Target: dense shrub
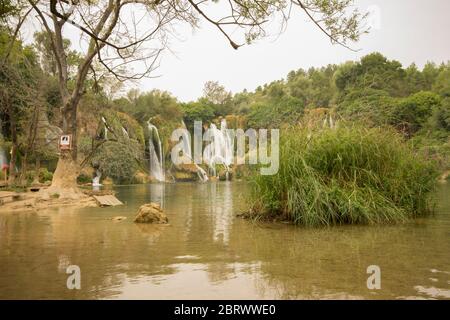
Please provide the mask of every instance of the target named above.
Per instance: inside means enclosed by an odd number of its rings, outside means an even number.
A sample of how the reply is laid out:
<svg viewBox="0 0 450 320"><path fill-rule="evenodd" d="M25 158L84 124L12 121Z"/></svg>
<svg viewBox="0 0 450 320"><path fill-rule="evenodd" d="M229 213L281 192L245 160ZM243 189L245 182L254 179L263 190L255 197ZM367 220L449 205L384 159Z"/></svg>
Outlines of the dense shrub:
<svg viewBox="0 0 450 320"><path fill-rule="evenodd" d="M77 178L77 183L80 184L86 184L92 182L93 177L84 173L80 173Z"/></svg>
<svg viewBox="0 0 450 320"><path fill-rule="evenodd" d="M433 188L437 176L433 165L414 153L410 145L406 144L398 134L387 128L371 128L355 127L351 128L343 126L337 129L328 128L312 131L301 128L292 128L281 133L280 150L280 169L276 175L266 176L258 175L254 177L250 215L257 218L276 218L292 221L297 224L311 226L337 224L395 222L427 212L429 205L428 194Z"/></svg>
<svg viewBox="0 0 450 320"><path fill-rule="evenodd" d="M138 164L139 160L142 155L140 152L140 145L131 140L130 139L129 144L125 144L112 141L108 141L103 144L96 153L92 160L95 165L102 173L102 177L110 177L117 183L130 183L139 167Z"/></svg>
<svg viewBox="0 0 450 320"><path fill-rule="evenodd" d="M292 97L285 97L278 99L269 99L263 102L257 102L250 106L250 111L248 115L248 125L253 128L279 128L285 124L294 123L298 122L303 114L304 110L304 104L300 99Z"/></svg>
<svg viewBox="0 0 450 320"><path fill-rule="evenodd" d="M48 181L52 181L53 177L53 173L48 171L48 169L46 168L39 168L38 180L40 183L44 183ZM36 171L34 170L30 170L26 172L26 179L28 183L30 183L34 181L36 177Z"/></svg>
<svg viewBox="0 0 450 320"><path fill-rule="evenodd" d="M406 98L400 99L390 110L390 124L410 136L415 133L423 127L434 111L440 107L441 99L436 93L422 91L414 94Z"/></svg>
<svg viewBox="0 0 450 320"><path fill-rule="evenodd" d="M205 123L211 122L215 115L213 106L210 103L202 101L204 102L195 102L185 103L181 105L181 109L184 115L183 118L188 128L192 129L195 121L201 121Z"/></svg>

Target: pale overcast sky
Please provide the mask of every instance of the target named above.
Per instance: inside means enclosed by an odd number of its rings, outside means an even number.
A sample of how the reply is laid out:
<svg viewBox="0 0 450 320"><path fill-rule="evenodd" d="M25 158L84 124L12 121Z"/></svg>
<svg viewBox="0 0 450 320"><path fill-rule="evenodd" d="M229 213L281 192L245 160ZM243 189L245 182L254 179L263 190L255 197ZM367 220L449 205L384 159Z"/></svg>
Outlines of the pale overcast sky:
<svg viewBox="0 0 450 320"><path fill-rule="evenodd" d="M374 51L379 51L390 59L396 59L406 66L414 62L421 68L428 60L438 63L450 61L450 38L448 34L450 30L450 0L355 0L355 4L363 12L369 11L373 13L371 20L373 27L369 34L363 36L360 42L351 46L362 49L356 53L337 45L332 45L325 35L309 22L304 13L297 9L293 14L286 31L277 38L264 38L253 44L234 50L220 33L208 23L202 23L201 28L192 33L187 25L181 32L184 36L183 41L172 40L170 48L175 54L166 52L156 73L162 77L154 79L145 79L140 82L139 87L141 91L160 89L169 91L181 101L194 100L201 96L204 83L209 80L218 81L234 93L244 89L253 90L259 85L285 77L289 71L301 68L318 67L333 63L338 63L358 59L362 56Z"/></svg>

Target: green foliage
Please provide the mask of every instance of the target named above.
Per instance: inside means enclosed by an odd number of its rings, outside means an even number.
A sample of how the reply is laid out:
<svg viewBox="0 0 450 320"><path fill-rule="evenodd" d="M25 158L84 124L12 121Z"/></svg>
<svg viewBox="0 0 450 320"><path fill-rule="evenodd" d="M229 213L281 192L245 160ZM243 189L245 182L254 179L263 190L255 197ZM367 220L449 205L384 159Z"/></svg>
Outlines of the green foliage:
<svg viewBox="0 0 450 320"><path fill-rule="evenodd" d="M163 149L168 151L169 143L169 139L172 132L175 128L180 127L183 117L182 105L169 93L164 91L155 90L145 93L140 93L136 90L130 90L127 95L126 99L122 98L114 101L115 107L122 113L119 113L123 125L127 130L130 129L129 133L131 138L135 137L143 146L148 139L147 121L149 120L158 128L163 144ZM166 153L168 156L170 153Z"/></svg>
<svg viewBox="0 0 450 320"><path fill-rule="evenodd" d="M286 86L287 86L287 91L290 95L303 101L304 105L314 108L317 107L326 107L330 105L336 90L333 77L337 67L336 65L330 65L319 69L311 68L306 72L301 69L297 71L293 71L288 74Z"/></svg>
<svg viewBox="0 0 450 320"><path fill-rule="evenodd" d="M389 116L392 108L396 103L395 98L390 97L386 91L373 89L363 89L359 90L354 90L345 95L342 102L337 107L338 113L346 119L349 119L357 121L364 121L371 126L377 126L389 123Z"/></svg>
<svg viewBox="0 0 450 320"><path fill-rule="evenodd" d="M428 193L432 190L437 176L433 165L414 152L410 145L404 143L399 135L388 128L368 129L356 126L352 127L342 126L338 129L324 129L311 132L306 129L295 127L282 132L280 147L280 168L278 174L266 176L258 175L254 177L251 213L255 218L273 218L286 219L300 225L310 226L358 223L367 224L400 221L426 212L429 207Z"/></svg>
<svg viewBox="0 0 450 320"><path fill-rule="evenodd" d="M160 116L161 118L170 120L175 119L181 119L181 112L177 100L169 93L164 91L156 90L141 94L136 90L130 90L127 95L127 99L122 98L114 101L117 109L132 116L135 120L136 118L142 124L149 119L156 116Z"/></svg>
<svg viewBox="0 0 450 320"><path fill-rule="evenodd" d="M119 112L117 115L120 122L120 125L127 131L129 139L134 139L136 140L143 145L145 143L144 140L144 133L143 129L137 121L129 115L128 114Z"/></svg>
<svg viewBox="0 0 450 320"><path fill-rule="evenodd" d="M450 139L448 139L448 132L445 136L445 140L441 139L444 134L441 134L441 136L434 134L422 134L414 136L411 141L418 153L434 162L441 172L443 172L450 169Z"/></svg>
<svg viewBox="0 0 450 320"><path fill-rule="evenodd" d="M44 72L53 76L56 76L57 72L57 64L55 56L52 50L51 40L48 33L45 31L40 32L34 32L34 46L37 52L38 52L40 64ZM67 56L67 63L69 67L69 72L74 73L81 62L80 54L73 50L70 50L71 42L69 39L63 39L63 46Z"/></svg>
<svg viewBox="0 0 450 320"><path fill-rule="evenodd" d="M250 106L250 111L248 115L248 126L255 128L279 128L286 123L294 123L300 120L303 113L304 107L303 103L297 98L288 96L277 99L273 99L262 102L255 103Z"/></svg>
<svg viewBox="0 0 450 320"><path fill-rule="evenodd" d="M140 144L144 145L144 131L142 127L134 118L127 114L122 112L118 112L113 110L104 110L101 114L102 117L104 117L108 125L108 139L112 139L119 142L127 143L129 139L135 140L139 142ZM103 121L99 121L101 125L101 130L103 134L104 128ZM127 134L122 130L124 129L126 130Z"/></svg>
<svg viewBox="0 0 450 320"><path fill-rule="evenodd" d="M10 0L0 0L0 21L1 23L5 22L3 20L7 18L10 15L15 12L16 8L15 7L11 2Z"/></svg>
<svg viewBox="0 0 450 320"><path fill-rule="evenodd" d="M41 183L46 183L44 182L52 181L53 177L53 173L48 171L48 169L46 168L40 168L39 171L38 177L38 181ZM30 183L34 181L36 177L36 171L34 170L29 170L31 171L27 171L26 176L27 182Z"/></svg>
<svg viewBox="0 0 450 320"><path fill-rule="evenodd" d="M391 96L402 96L404 93L404 86L405 72L399 62L394 60L390 61L385 57L379 53L373 53L361 58L360 62L345 64L336 71L335 78L336 87L340 90L340 95L348 93L354 90L358 90L363 88L387 91Z"/></svg>
<svg viewBox="0 0 450 320"><path fill-rule="evenodd" d="M86 174L85 173L81 173L77 178L77 183L80 184L86 184L92 182L93 177Z"/></svg>
<svg viewBox="0 0 450 320"><path fill-rule="evenodd" d="M93 158L92 161L101 172L104 177L108 176L118 183L122 184L131 182L136 172L139 168L138 164L141 153L141 147L136 143L131 141L127 144L118 143L113 141L108 141L103 144L96 153Z"/></svg>
<svg viewBox="0 0 450 320"><path fill-rule="evenodd" d="M183 113L183 117L187 127L192 128L195 121L201 121L204 123L208 123L212 121L215 117L214 108L211 104L204 100L202 101L193 102L185 103L181 104L181 109Z"/></svg>
<svg viewBox="0 0 450 320"><path fill-rule="evenodd" d="M46 168L40 168L39 173L39 181L42 182L52 181L53 177L53 173L48 171L48 169Z"/></svg>
<svg viewBox="0 0 450 320"><path fill-rule="evenodd" d="M450 97L446 97L448 98L443 99L440 105L435 108L432 115L428 121L428 125L431 131L436 132L444 139L447 137L450 132Z"/></svg>
<svg viewBox="0 0 450 320"><path fill-rule="evenodd" d="M435 81L433 81L432 87L433 91L439 94L444 97L450 97L450 63L447 63L447 65L443 65L439 74L436 76Z"/></svg>
<svg viewBox="0 0 450 320"><path fill-rule="evenodd" d="M424 125L432 114L434 110L440 108L441 99L437 94L430 92L419 92L400 100L392 106L394 107L389 110L391 115L390 118L390 124L409 135L410 136L420 130Z"/></svg>

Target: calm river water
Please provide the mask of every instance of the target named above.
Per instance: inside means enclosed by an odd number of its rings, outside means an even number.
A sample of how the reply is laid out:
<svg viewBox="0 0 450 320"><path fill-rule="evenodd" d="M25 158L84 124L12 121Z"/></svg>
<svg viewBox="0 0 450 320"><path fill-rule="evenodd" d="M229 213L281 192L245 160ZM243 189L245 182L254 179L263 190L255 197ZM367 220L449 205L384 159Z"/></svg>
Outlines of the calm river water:
<svg viewBox="0 0 450 320"><path fill-rule="evenodd" d="M438 204L434 216L399 225L381 226L350 226L315 229L309 229L280 224L257 224L234 217L246 206L243 198L249 187L243 182L218 182L202 184L185 183L141 185L116 187L118 198L127 204L122 207L48 210L37 213L12 213L0 212L0 298L23 299L33 298L44 299L58 298L95 299L254 299L279 298L290 299L331 298L398 299L427 298L450 299L450 184L440 186L436 195ZM139 206L150 201L162 203L170 222L170 226L137 225L132 222ZM81 290L68 290L66 268L70 265L78 265L81 270ZM366 272L369 265L378 265L381 270L381 290L368 290L366 283L368 276ZM115 222L110 219L116 216L127 216L126 220Z"/></svg>

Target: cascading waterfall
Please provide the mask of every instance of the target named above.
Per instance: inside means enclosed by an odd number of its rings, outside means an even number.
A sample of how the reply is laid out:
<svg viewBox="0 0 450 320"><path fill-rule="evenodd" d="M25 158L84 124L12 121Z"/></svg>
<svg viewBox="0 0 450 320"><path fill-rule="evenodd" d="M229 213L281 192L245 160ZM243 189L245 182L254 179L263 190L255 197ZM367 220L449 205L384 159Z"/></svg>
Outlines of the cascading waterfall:
<svg viewBox="0 0 450 320"><path fill-rule="evenodd" d="M105 126L104 127L104 139L107 140L108 140L108 132L106 119L103 116L101 119Z"/></svg>
<svg viewBox="0 0 450 320"><path fill-rule="evenodd" d="M100 182L101 176L102 174L100 170L98 168L96 171L96 176L93 178L92 183L92 187L93 185L94 189L99 189L97 188L103 185ZM106 117L101 117L101 119L104 125L104 140L108 140L108 131L109 133L107 121L105 118ZM129 135L127 130L122 126L121 128L122 130L123 136L128 139L129 139Z"/></svg>
<svg viewBox="0 0 450 320"><path fill-rule="evenodd" d="M225 119L222 119L221 124L221 132L224 138L225 144L223 147L224 149L224 158L225 156L226 165L229 166L233 163L233 143L232 138L230 134L227 129L227 123Z"/></svg>
<svg viewBox="0 0 450 320"><path fill-rule="evenodd" d="M93 179L92 184L93 187L98 187L103 185L101 183L100 185L101 174L100 170L97 169L96 171L96 175Z"/></svg>
<svg viewBox="0 0 450 320"><path fill-rule="evenodd" d="M150 172L154 178L161 182L165 182L164 165L164 158L163 154L162 145L159 134L158 129L149 121L147 122L148 128L150 133L148 142L150 158Z"/></svg>
<svg viewBox="0 0 450 320"><path fill-rule="evenodd" d="M217 175L216 170L216 164L222 164L227 171L226 176L228 180L230 168L229 170L229 166L233 163L233 146L232 139L230 135L227 130L227 124L225 119L222 119L220 131L215 124L211 124L209 129L211 133L212 141L205 149L204 154L204 159L215 177Z"/></svg>
<svg viewBox="0 0 450 320"><path fill-rule="evenodd" d="M193 160L192 153L188 131L186 130L182 133L183 149L185 152L184 156L188 157L191 161ZM197 174L200 180L200 181L205 182L209 179L207 174L206 171L197 164L193 162L197 170ZM182 122L182 126L185 130L186 126L183 120Z"/></svg>
<svg viewBox="0 0 450 320"><path fill-rule="evenodd" d="M336 129L337 127L337 122L335 121L334 120L330 114L329 116L325 116L322 126L324 127L328 127L332 129Z"/></svg>
<svg viewBox="0 0 450 320"><path fill-rule="evenodd" d="M102 184L100 184L101 175L101 171L97 169L96 172L96 176L93 178L92 183L92 187L95 189L93 190L98 190L101 185L102 187ZM106 119L103 117L101 117L101 119L104 125L104 139L107 140L108 140L108 128Z"/></svg>
<svg viewBox="0 0 450 320"><path fill-rule="evenodd" d="M0 146L0 170L4 170L2 169L8 165L8 160L6 156L6 153L2 146ZM3 141L3 135L1 131L2 127L2 124L0 119L0 141ZM1 174L1 171L0 172Z"/></svg>
<svg viewBox="0 0 450 320"><path fill-rule="evenodd" d="M0 170L4 170L2 169L8 165L8 162L5 151L0 145Z"/></svg>

